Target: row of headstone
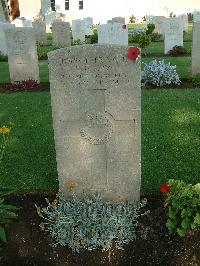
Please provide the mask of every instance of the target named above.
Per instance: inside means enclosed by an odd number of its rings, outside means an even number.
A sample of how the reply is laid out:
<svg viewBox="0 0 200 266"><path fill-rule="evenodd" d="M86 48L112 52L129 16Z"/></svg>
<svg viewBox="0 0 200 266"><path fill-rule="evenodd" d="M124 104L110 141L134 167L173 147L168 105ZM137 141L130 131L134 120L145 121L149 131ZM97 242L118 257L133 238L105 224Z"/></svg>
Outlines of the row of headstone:
<svg viewBox="0 0 200 266"><path fill-rule="evenodd" d="M97 28L98 34L98 44L109 44L124 45L128 46L128 28L125 24L117 23L106 23L108 24L103 24L98 26Z"/></svg>
<svg viewBox="0 0 200 266"><path fill-rule="evenodd" d="M7 52L7 47L6 36L4 30L9 29L15 28L15 25L13 25L9 23L4 23L0 22L0 53L1 53L5 55L9 54Z"/></svg>
<svg viewBox="0 0 200 266"><path fill-rule="evenodd" d="M107 23L118 23L125 24L125 18L123 17L116 17L112 18L112 19L107 21Z"/></svg>
<svg viewBox="0 0 200 266"><path fill-rule="evenodd" d="M196 74L200 73L200 21L193 23L193 33L192 50L192 74Z"/></svg>

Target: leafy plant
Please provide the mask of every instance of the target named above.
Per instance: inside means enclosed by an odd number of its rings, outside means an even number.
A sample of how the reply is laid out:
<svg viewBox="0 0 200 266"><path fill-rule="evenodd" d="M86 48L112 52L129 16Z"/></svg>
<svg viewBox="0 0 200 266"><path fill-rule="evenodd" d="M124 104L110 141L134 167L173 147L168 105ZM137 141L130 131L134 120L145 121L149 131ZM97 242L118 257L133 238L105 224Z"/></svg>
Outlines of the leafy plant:
<svg viewBox="0 0 200 266"><path fill-rule="evenodd" d="M82 43L80 39L75 40L73 41L73 45L80 45L84 44L83 41Z"/></svg>
<svg viewBox="0 0 200 266"><path fill-rule="evenodd" d="M170 188L169 192L166 194L165 205L167 209L167 213L168 217L166 225L168 229L171 234L177 234L180 236L185 236L186 234L200 229L200 183L195 185L187 184L182 181L178 180L169 180L168 184Z"/></svg>
<svg viewBox="0 0 200 266"><path fill-rule="evenodd" d="M91 45L92 44L98 43L98 34L96 30L95 30L93 34L93 35L90 36L91 41Z"/></svg>
<svg viewBox="0 0 200 266"><path fill-rule="evenodd" d="M162 35L156 32L154 34L154 32L150 34L152 42L160 42L162 39Z"/></svg>
<svg viewBox="0 0 200 266"><path fill-rule="evenodd" d="M190 78L193 84L197 86L199 86L200 84L200 73L199 73L195 75L194 75Z"/></svg>
<svg viewBox="0 0 200 266"><path fill-rule="evenodd" d="M9 223L17 216L14 211L17 209L17 208L11 205L7 204L4 203L4 197L12 193L13 192L3 192L1 187L0 196L0 240L4 242L6 242L6 235L4 225ZM1 141L0 150L0 163L1 165L2 161L6 147L10 132L11 129L5 126L4 126L0 128Z"/></svg>
<svg viewBox="0 0 200 266"><path fill-rule="evenodd" d="M177 45L173 47L174 48L167 53L172 56L177 56L187 54L187 50L183 47L181 46L177 46Z"/></svg>
<svg viewBox="0 0 200 266"><path fill-rule="evenodd" d="M39 216L47 221L40 225L43 231L47 231L54 237L56 242L55 245L59 244L63 246L68 245L74 252L78 252L82 249L94 250L98 247L102 248L104 250L109 250L112 246L114 242L117 248L123 248L123 245L138 237L145 237L147 232L147 228L145 228L139 224L138 219L141 215L146 215L147 212L141 213L141 208L147 203L143 200L137 208L129 203L118 203L114 204L110 202L104 202L100 194L93 195L84 193L82 197L78 198L72 190L75 187L71 187L71 193L70 197L66 199L60 195L51 203L47 200L48 205L47 208L41 208L36 206L37 210Z"/></svg>
<svg viewBox="0 0 200 266"><path fill-rule="evenodd" d="M146 84L150 84L158 86L161 86L173 84L179 85L181 82L178 75L176 71L176 66L173 66L169 63L165 63L164 59L160 61L154 60L149 63L142 63L144 64L144 68L142 74L142 85L145 86Z"/></svg>
<svg viewBox="0 0 200 266"><path fill-rule="evenodd" d="M136 23L137 19L134 15L131 15L130 18L130 22L128 23Z"/></svg>
<svg viewBox="0 0 200 266"><path fill-rule="evenodd" d="M151 39L150 35L145 34L141 34L139 37L138 42L140 48L144 49L146 55L146 50L145 50L150 43L151 43Z"/></svg>
<svg viewBox="0 0 200 266"><path fill-rule="evenodd" d="M3 54L3 53L0 52L0 61L3 62L7 62L8 60L8 56Z"/></svg>
<svg viewBox="0 0 200 266"><path fill-rule="evenodd" d="M148 35L153 33L153 32L155 28L155 24L148 23L150 24L147 24L146 34Z"/></svg>
<svg viewBox="0 0 200 266"><path fill-rule="evenodd" d="M8 91L24 91L28 89L33 89L37 87L38 86L38 82L36 80L28 79L30 80L26 80L10 84L6 84L4 87L5 90Z"/></svg>
<svg viewBox="0 0 200 266"><path fill-rule="evenodd" d="M39 43L37 43L37 51L38 59L41 60L47 60L48 58L47 54L49 54L47 53L63 47L59 46L51 45L43 45Z"/></svg>

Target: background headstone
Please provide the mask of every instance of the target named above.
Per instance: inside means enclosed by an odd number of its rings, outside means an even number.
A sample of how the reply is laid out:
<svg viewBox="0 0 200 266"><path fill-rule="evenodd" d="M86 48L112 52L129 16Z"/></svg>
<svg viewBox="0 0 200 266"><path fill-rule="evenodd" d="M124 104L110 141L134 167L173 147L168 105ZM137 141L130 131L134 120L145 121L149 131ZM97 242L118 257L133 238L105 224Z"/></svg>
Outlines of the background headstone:
<svg viewBox="0 0 200 266"><path fill-rule="evenodd" d="M116 17L112 18L112 20L113 23L118 23L125 24L125 18L123 17Z"/></svg>
<svg viewBox="0 0 200 266"><path fill-rule="evenodd" d="M2 54L7 55L7 47L6 38L4 30L6 29L15 28L15 25L13 25L9 23L1 23L0 21L0 51Z"/></svg>
<svg viewBox="0 0 200 266"><path fill-rule="evenodd" d="M0 0L0 22L1 22L5 23L6 21L5 15L3 9L2 3Z"/></svg>
<svg viewBox="0 0 200 266"><path fill-rule="evenodd" d="M152 15L147 15L146 18L146 24L154 24L153 21L154 16Z"/></svg>
<svg viewBox="0 0 200 266"><path fill-rule="evenodd" d="M198 22L194 22L193 25L193 33L192 50L192 74L195 74L200 73L200 21Z"/></svg>
<svg viewBox="0 0 200 266"><path fill-rule="evenodd" d="M199 22L200 20L200 11L194 11L193 14L193 22Z"/></svg>
<svg viewBox="0 0 200 266"><path fill-rule="evenodd" d="M152 19L152 23L155 24L155 28L154 32L160 34L164 36L164 23L166 18L163 16L154 16Z"/></svg>
<svg viewBox="0 0 200 266"><path fill-rule="evenodd" d="M14 83L19 81L31 79L39 81L39 75L38 60L36 46L35 38L33 28L15 28L11 29L6 29L5 32L7 45L8 57L9 69L11 82Z"/></svg>
<svg viewBox="0 0 200 266"><path fill-rule="evenodd" d="M59 46L59 45L64 46L71 46L71 38L70 27L70 23L68 22L64 22L59 20L55 20L52 25L52 32L53 44Z"/></svg>
<svg viewBox="0 0 200 266"><path fill-rule="evenodd" d="M166 18L164 24L165 31L164 42L164 53L166 54L175 46L183 46L183 22L182 18L178 17L174 18Z"/></svg>
<svg viewBox="0 0 200 266"><path fill-rule="evenodd" d="M184 31L187 32L188 32L188 25L189 27L188 19L188 15L187 14L183 14L178 17L182 18L184 25Z"/></svg>
<svg viewBox="0 0 200 266"><path fill-rule="evenodd" d="M140 61L135 62L129 61L127 56L129 47L113 45L81 45L57 50L48 54L49 60L50 84L54 130L60 191L67 196L69 192L68 186L71 181L77 183L76 193L78 194L84 191L95 192L97 191L102 192L105 199L126 200L133 202L138 202L140 194L141 166L141 147L140 132L141 124L140 120L141 112L140 93L141 95L141 80Z"/></svg>
<svg viewBox="0 0 200 266"><path fill-rule="evenodd" d="M85 23L85 35L88 36L93 35L93 18L91 17L86 17L88 18L83 18L83 20Z"/></svg>
<svg viewBox="0 0 200 266"><path fill-rule="evenodd" d="M72 20L72 31L73 41L80 40L81 42L85 42L85 22L83 20L79 19L75 20Z"/></svg>
<svg viewBox="0 0 200 266"><path fill-rule="evenodd" d="M36 41L43 44L47 44L46 28L46 26L45 22L41 21L37 21L33 22L33 27L35 35L35 37Z"/></svg>
<svg viewBox="0 0 200 266"><path fill-rule="evenodd" d="M109 23L107 24L100 25L97 27L98 35L98 43L101 44L109 44L128 45L128 28L126 25L119 23Z"/></svg>

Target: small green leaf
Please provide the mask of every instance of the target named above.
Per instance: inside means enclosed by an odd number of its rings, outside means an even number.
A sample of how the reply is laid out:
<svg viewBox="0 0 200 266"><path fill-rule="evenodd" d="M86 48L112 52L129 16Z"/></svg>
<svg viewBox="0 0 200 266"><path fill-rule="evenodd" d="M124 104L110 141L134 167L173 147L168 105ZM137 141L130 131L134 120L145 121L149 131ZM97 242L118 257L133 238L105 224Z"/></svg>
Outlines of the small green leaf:
<svg viewBox="0 0 200 266"><path fill-rule="evenodd" d="M6 239L5 230L1 225L0 227L0 240L3 240L1 241L6 242Z"/></svg>

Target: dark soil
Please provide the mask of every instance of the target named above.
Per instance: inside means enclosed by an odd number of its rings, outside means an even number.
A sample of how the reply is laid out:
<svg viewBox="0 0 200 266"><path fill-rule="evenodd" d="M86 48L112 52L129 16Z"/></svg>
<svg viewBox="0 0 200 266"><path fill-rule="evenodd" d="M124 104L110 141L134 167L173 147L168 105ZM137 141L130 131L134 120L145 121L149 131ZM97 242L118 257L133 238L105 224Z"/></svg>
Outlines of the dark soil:
<svg viewBox="0 0 200 266"><path fill-rule="evenodd" d="M37 92L50 91L50 83L41 83L36 86L37 87L31 88L15 88L7 86L10 84L0 84L0 93L6 93L25 92ZM196 85L191 82L190 80L186 79L182 79L182 81L180 85L167 85L162 87L158 87L150 84L149 86L148 84L144 87L141 88L143 89L169 89L186 88L199 89L200 87L200 85Z"/></svg>
<svg viewBox="0 0 200 266"><path fill-rule="evenodd" d="M200 232L183 238L169 236L166 230L165 225L166 220L165 211L163 207L163 199L158 195L148 196L148 208L151 212L146 222L150 228L148 236L146 240L136 240L121 250L112 249L110 253L99 250L93 251L83 251L79 254L73 253L66 247L53 247L49 245L53 242L52 238L40 230L39 225L41 221L36 212L34 204L41 206L45 206L45 202L44 198L47 197L52 201L56 195L27 194L29 195L16 195L9 198L7 202L11 203L20 208L18 212L18 218L7 227L7 243L1 245L0 256L0 265L13 266L21 266L25 265L38 266L52 265L59 266L65 265L74 266L89 265L93 266L97 265L107 265L132 266L134 265L139 266L160 265L164 266L169 265L190 266L200 266Z"/></svg>

